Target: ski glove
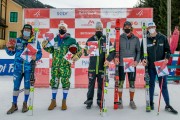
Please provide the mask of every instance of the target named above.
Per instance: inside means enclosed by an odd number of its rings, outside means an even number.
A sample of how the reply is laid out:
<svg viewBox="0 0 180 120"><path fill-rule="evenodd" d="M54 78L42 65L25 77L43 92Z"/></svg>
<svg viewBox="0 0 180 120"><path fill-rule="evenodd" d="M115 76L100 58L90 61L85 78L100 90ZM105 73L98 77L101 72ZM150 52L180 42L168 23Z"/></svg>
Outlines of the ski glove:
<svg viewBox="0 0 180 120"><path fill-rule="evenodd" d="M45 48L48 43L47 39L46 41L45 39L42 43L42 47Z"/></svg>
<svg viewBox="0 0 180 120"><path fill-rule="evenodd" d="M75 61L79 60L82 55L82 52L81 51L77 53L72 56L72 60Z"/></svg>

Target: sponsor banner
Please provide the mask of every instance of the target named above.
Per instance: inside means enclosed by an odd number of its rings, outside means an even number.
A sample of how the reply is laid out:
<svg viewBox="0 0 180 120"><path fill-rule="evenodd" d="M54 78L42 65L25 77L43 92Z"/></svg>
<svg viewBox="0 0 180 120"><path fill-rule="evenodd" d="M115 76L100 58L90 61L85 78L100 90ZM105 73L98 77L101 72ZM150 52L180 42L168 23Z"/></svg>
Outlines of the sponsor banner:
<svg viewBox="0 0 180 120"><path fill-rule="evenodd" d="M43 19L39 20L40 24L39 22L39 28L44 28L48 29L50 27L49 23L49 19ZM32 25L33 29L34 27L34 23L35 19L25 19L25 24L29 24Z"/></svg>
<svg viewBox="0 0 180 120"><path fill-rule="evenodd" d="M44 39L43 35L48 32L53 33L54 37L59 33L58 28L60 21L64 21L68 25L68 29L67 33L71 33L71 37L76 38L77 41L82 48L84 48L86 43L87 39L91 37L95 34L95 26L96 22L101 20L103 24L103 33L105 36L106 32L106 28L107 22L112 21L112 23L110 37L112 44L114 44L115 36L115 20L120 17L120 34L124 33L123 32L123 26L125 21L129 21L132 23L134 30L133 28L133 33L142 40L142 36L141 23L142 21L149 22L147 21L152 21L153 15L153 9L151 8L101 8L103 9L97 8L72 8L74 9L68 8L64 8L62 9L25 9L24 11L25 23L28 23L34 26L34 21L35 19L39 19L40 23L39 42L40 40L40 44ZM74 63L71 67L73 68L74 72L73 74L72 72L71 83L72 87L87 87L88 85L88 78L87 69L89 65L89 57L87 56L82 56L81 59ZM52 60L52 54L50 54L46 52L42 49L43 55L43 57L41 61L37 61L39 62L38 69L40 69L44 70L48 69L48 73L50 73ZM142 74L138 74L138 70L137 70L136 83L136 87L139 86L143 87L144 79ZM111 78L110 82L110 86L114 87L114 71L113 67L112 67L109 73L110 78ZM48 74L48 76L42 74L38 77L42 80L46 77L47 80L45 81L47 86L49 86L50 74ZM138 65L137 69L145 70L144 69L144 68ZM46 63L47 59L49 59L50 60ZM44 83L40 84L44 85ZM48 65L43 65L46 64Z"/></svg>
<svg viewBox="0 0 180 120"><path fill-rule="evenodd" d="M131 22L133 28L141 28L142 26L142 22L148 23L148 22L152 21L152 18L127 18L127 21Z"/></svg>
<svg viewBox="0 0 180 120"><path fill-rule="evenodd" d="M76 8L75 11L75 18L100 18L100 8L92 8L94 9L90 8Z"/></svg>
<svg viewBox="0 0 180 120"><path fill-rule="evenodd" d="M115 28L115 22L117 18L101 18L101 20L103 24L104 28L106 28L107 24L107 22L111 22L111 28ZM126 18L120 18L120 28L123 28L123 25L126 20Z"/></svg>
<svg viewBox="0 0 180 120"><path fill-rule="evenodd" d="M127 9L125 8L102 8L101 11L101 18L126 18L127 16Z"/></svg>
<svg viewBox="0 0 180 120"><path fill-rule="evenodd" d="M75 62L75 68L88 68L89 66L89 58L80 58L79 60Z"/></svg>
<svg viewBox="0 0 180 120"><path fill-rule="evenodd" d="M153 18L153 9L151 8L128 8L127 11L127 18Z"/></svg>
<svg viewBox="0 0 180 120"><path fill-rule="evenodd" d="M49 58L50 57L50 53L46 52L42 47L41 51L42 49L42 58Z"/></svg>
<svg viewBox="0 0 180 120"><path fill-rule="evenodd" d="M142 38L142 29L140 28L136 28L134 29L133 30L133 34L139 38Z"/></svg>
<svg viewBox="0 0 180 120"><path fill-rule="evenodd" d="M36 68L35 71L35 79L36 77L35 87L49 87L50 83L49 84L49 79L50 73L49 75L50 69L48 68Z"/></svg>
<svg viewBox="0 0 180 120"><path fill-rule="evenodd" d="M50 14L49 10L51 9L25 9L24 12L24 17L27 18L49 18Z"/></svg>
<svg viewBox="0 0 180 120"><path fill-rule="evenodd" d="M76 40L81 47L84 48L86 46L86 42L88 39L89 38L85 38L83 39L80 38L76 39Z"/></svg>
<svg viewBox="0 0 180 120"><path fill-rule="evenodd" d="M75 88L75 69L73 68L72 67L71 71L70 84L71 82L70 86L71 88ZM62 85L62 84L61 83L61 85Z"/></svg>
<svg viewBox="0 0 180 120"><path fill-rule="evenodd" d="M50 18L75 18L75 9L71 8L65 8L61 9L60 8L56 9L50 9Z"/></svg>
<svg viewBox="0 0 180 120"><path fill-rule="evenodd" d="M42 29L39 29L38 39L39 38L44 38L43 35L50 30L46 28Z"/></svg>
<svg viewBox="0 0 180 120"><path fill-rule="evenodd" d="M50 22L50 28L57 28L58 30L58 24L59 26L60 22L63 22L67 24L68 25L68 29L71 28L75 28L75 19L70 19L72 18L66 19L68 18L63 19L59 18L60 19L54 18L52 19L51 17Z"/></svg>
<svg viewBox="0 0 180 120"><path fill-rule="evenodd" d="M94 28L95 30L96 22L99 21L100 21L100 19L96 19L92 18L93 19L75 19L75 28L89 28L87 29L92 28Z"/></svg>
<svg viewBox="0 0 180 120"><path fill-rule="evenodd" d="M75 38L88 38L92 37L95 33L95 29L84 29L86 28L82 29L78 28L80 29L75 29Z"/></svg>
<svg viewBox="0 0 180 120"><path fill-rule="evenodd" d="M0 59L0 75L13 75L14 69L14 59Z"/></svg>
<svg viewBox="0 0 180 120"><path fill-rule="evenodd" d="M36 68L49 68L49 58L41 58L40 60L36 62Z"/></svg>
<svg viewBox="0 0 180 120"><path fill-rule="evenodd" d="M88 86L88 80L89 82L88 77L88 69L86 68L76 68L75 71L75 88L87 88Z"/></svg>

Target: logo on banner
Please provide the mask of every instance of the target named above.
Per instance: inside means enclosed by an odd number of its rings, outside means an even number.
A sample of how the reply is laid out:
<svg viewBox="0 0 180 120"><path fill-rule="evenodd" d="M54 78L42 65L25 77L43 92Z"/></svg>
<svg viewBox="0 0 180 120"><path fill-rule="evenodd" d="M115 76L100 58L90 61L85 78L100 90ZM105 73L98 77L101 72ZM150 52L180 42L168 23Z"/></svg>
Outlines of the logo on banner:
<svg viewBox="0 0 180 120"><path fill-rule="evenodd" d="M69 13L67 12L61 11L63 12L57 12L57 15L64 16L65 16Z"/></svg>
<svg viewBox="0 0 180 120"><path fill-rule="evenodd" d="M93 21L95 20L89 20L88 23L84 24L81 24L81 26L87 26L90 27L88 26L93 26L95 22Z"/></svg>
<svg viewBox="0 0 180 120"><path fill-rule="evenodd" d="M105 15L107 16L111 15L115 16L119 16L121 13L121 11L105 11Z"/></svg>
<svg viewBox="0 0 180 120"><path fill-rule="evenodd" d="M43 61L42 60L38 60L37 62L36 60L36 65L39 65L43 63Z"/></svg>
<svg viewBox="0 0 180 120"><path fill-rule="evenodd" d="M3 60L2 58L0 66L0 75L12 75L14 71L14 60L9 60L5 59Z"/></svg>
<svg viewBox="0 0 180 120"><path fill-rule="evenodd" d="M94 21L93 20L89 20L88 24L90 25L94 24Z"/></svg>
<svg viewBox="0 0 180 120"><path fill-rule="evenodd" d="M135 15L140 16L144 15L143 14L143 10L142 9Z"/></svg>
<svg viewBox="0 0 180 120"><path fill-rule="evenodd" d="M33 20L31 23L30 21L26 23L29 24L33 26L34 24ZM39 22L39 24L40 24L40 23Z"/></svg>
<svg viewBox="0 0 180 120"><path fill-rule="evenodd" d="M130 21L132 25L138 25L138 21Z"/></svg>
<svg viewBox="0 0 180 120"><path fill-rule="evenodd" d="M98 13L94 10L79 10L79 15L96 15Z"/></svg>
<svg viewBox="0 0 180 120"><path fill-rule="evenodd" d="M89 65L89 61L87 60L82 60L82 66L88 66Z"/></svg>
<svg viewBox="0 0 180 120"><path fill-rule="evenodd" d="M40 10L38 10L34 15L34 16L39 17L40 15Z"/></svg>
<svg viewBox="0 0 180 120"><path fill-rule="evenodd" d="M81 46L85 46L86 45L86 41L78 41L78 44Z"/></svg>
<svg viewBox="0 0 180 120"><path fill-rule="evenodd" d="M80 35L94 35L94 32L81 32Z"/></svg>
<svg viewBox="0 0 180 120"><path fill-rule="evenodd" d="M138 25L138 22L136 21L132 23L134 24L132 25Z"/></svg>

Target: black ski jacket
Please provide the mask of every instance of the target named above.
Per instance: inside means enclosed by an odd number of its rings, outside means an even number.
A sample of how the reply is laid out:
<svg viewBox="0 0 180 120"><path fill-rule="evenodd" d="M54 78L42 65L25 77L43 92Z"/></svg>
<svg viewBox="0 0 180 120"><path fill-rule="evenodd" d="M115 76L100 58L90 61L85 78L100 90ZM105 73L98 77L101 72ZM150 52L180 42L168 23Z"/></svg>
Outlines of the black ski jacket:
<svg viewBox="0 0 180 120"><path fill-rule="evenodd" d="M94 34L93 36L88 39L86 43L85 49L84 50L85 56L88 56L87 52L88 48L88 42L93 41L98 41L99 55L100 56L90 56L88 71L91 72L96 72L97 75L99 72L103 73L104 71L105 54L106 50L106 36L102 36L102 37L98 39ZM115 50L110 41L109 48L109 54L112 54L112 50L113 51Z"/></svg>
<svg viewBox="0 0 180 120"><path fill-rule="evenodd" d="M156 36L156 37L153 38L148 35L147 36L147 45L148 61L148 68L155 68L154 62L157 61L162 60L166 58L167 59L171 58L170 57L171 52L170 51L170 47L166 36L160 33L159 32ZM145 59L144 58L143 46L143 42L142 40L141 49L141 60Z"/></svg>

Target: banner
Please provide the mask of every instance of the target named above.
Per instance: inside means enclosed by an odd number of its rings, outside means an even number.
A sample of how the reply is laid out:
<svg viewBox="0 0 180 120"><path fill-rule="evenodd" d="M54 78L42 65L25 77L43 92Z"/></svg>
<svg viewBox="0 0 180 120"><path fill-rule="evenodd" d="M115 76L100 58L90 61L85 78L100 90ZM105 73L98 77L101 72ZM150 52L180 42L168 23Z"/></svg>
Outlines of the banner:
<svg viewBox="0 0 180 120"><path fill-rule="evenodd" d="M13 75L14 70L14 66L13 68L14 64L14 60L12 59L0 59L0 75Z"/></svg>
<svg viewBox="0 0 180 120"><path fill-rule="evenodd" d="M50 40L52 36L56 37L58 33L58 25L60 21L64 21L68 26L68 28L67 32L70 33L71 37L75 38L81 47L84 48L87 40L92 36L95 34L95 26L97 21L102 21L103 25L103 34L105 34L107 22L114 21L118 18L120 18L121 24L121 28L120 32L122 33L123 32L122 28L125 21L127 21L127 20L131 22L134 29L133 28L133 33L142 40L142 36L141 23L142 21L149 22L147 21L152 21L153 15L153 9L151 8L95 8L72 8L74 9L69 8L61 9L62 8L56 9L52 9L46 8L44 9L24 9L24 19L25 23L29 23L30 24L34 27L34 20L37 19L40 21L40 25L39 31L40 29L39 37L39 41L41 41L45 38L50 38ZM74 73L71 77L71 87L87 87L88 83L88 77L87 71L89 63L89 56L85 57L86 56L82 56L81 59L76 62L72 65ZM43 58L41 59L47 59L50 61L42 64L48 64L46 68L38 68L38 71L42 69L46 69L44 70L49 72L45 75L42 74L40 77L39 72L37 78L38 80L36 84L36 86L38 82L38 86L44 85L44 83L48 83L45 85L48 86L51 74L50 76L50 66L52 55L49 54L43 50ZM115 34L115 24L113 23L111 27L111 40L112 44L114 44ZM109 72L112 79L114 75L114 70ZM114 86L114 81L110 81L110 86ZM42 79L45 78L45 77L49 79L45 81ZM137 72L139 72L138 67L137 68ZM49 33L53 33L53 35L51 34L47 34ZM110 67L111 69L112 70L114 68ZM38 81L41 80L41 82Z"/></svg>

